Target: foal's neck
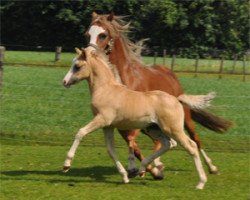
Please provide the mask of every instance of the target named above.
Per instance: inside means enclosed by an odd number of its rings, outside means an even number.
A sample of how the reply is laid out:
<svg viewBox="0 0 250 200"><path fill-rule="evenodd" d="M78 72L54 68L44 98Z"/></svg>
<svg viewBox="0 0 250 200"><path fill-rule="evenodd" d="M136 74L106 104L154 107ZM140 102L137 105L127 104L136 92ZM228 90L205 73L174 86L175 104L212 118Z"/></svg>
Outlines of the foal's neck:
<svg viewBox="0 0 250 200"><path fill-rule="evenodd" d="M96 61L91 61L90 63L92 71L92 72L89 78L89 86L92 93L101 88L103 88L106 86L117 84L116 80L109 67L108 64L103 61L99 59L94 60Z"/></svg>

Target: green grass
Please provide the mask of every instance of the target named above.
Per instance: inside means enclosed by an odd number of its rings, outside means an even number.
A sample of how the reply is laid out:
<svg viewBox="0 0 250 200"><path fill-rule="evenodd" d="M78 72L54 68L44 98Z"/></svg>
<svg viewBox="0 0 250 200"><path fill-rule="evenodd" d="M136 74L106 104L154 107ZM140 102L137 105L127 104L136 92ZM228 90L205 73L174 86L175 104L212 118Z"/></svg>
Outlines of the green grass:
<svg viewBox="0 0 250 200"><path fill-rule="evenodd" d="M25 64L36 65L59 66L70 66L71 64L72 58L73 60L74 54L72 53L62 53L59 61L57 62L55 62L55 53L51 52L42 52L22 51L6 51L5 57L5 61L6 63L17 64Z"/></svg>
<svg viewBox="0 0 250 200"><path fill-rule="evenodd" d="M244 153L227 152L229 153L211 152L209 154L216 162L221 171L221 175L208 175L208 181L203 191L194 190L198 180L192 161L186 152L173 150L163 156L162 159L166 165L165 173L166 177L163 181L154 181L148 173L145 178L139 178L131 179L129 184L122 184L121 178L107 154L104 147L89 147L83 146L79 147L77 154L73 163L72 169L66 174L61 172L61 166L63 163L65 154L68 149L68 146L15 146L3 145L1 149L1 199L4 200L14 199L18 200L35 199L63 199L67 200L84 199L115 199L119 200L128 199L134 200L155 199L188 200L186 199L201 200L199 199L209 200L221 200L225 199L230 200L245 200L249 198L249 164L248 155ZM117 148L117 154L122 162L126 163L127 150L124 148ZM144 153L148 154L150 152L144 149Z"/></svg>
<svg viewBox="0 0 250 200"><path fill-rule="evenodd" d="M24 64L55 66L70 66L72 59L75 54L73 53L62 53L60 61L54 63L55 57L55 53L51 52L41 52L19 51L7 51L5 57L5 62L13 64ZM200 59L199 64L198 71L202 72L209 71L218 73L220 69L220 60L216 59ZM195 59L180 58L176 58L174 68L175 71L195 71ZM224 64L223 71L225 73L243 73L243 64L242 60L237 60L234 67L234 60L224 60ZM143 57L144 64L151 65L155 62L153 57ZM172 58L166 56L165 63L166 66L171 66ZM250 73L250 67L249 59L247 59L246 64L246 73ZM155 63L164 64L163 58L158 56Z"/></svg>
<svg viewBox="0 0 250 200"><path fill-rule="evenodd" d="M69 68L17 67L6 66L4 73L4 79L2 91L1 108L1 113L3 113L0 118L1 130L1 138L22 139L26 141L39 139L39 143L46 142L54 142L59 144L63 144L67 141L71 140L78 129L89 121L92 116L90 109L90 98L86 81L67 89L62 86L62 80ZM219 80L215 77L201 77L195 78L188 76L180 75L180 80L187 93L198 94L203 94L212 91L217 92L218 96L214 101L212 111L235 122L235 127L225 135L212 134L198 126L198 132L201 132L201 136L205 138L215 138L218 140L227 140L234 136L234 141L240 141L249 138L248 133L249 128L246 122L249 118L249 96L250 82L243 82L239 80L226 78ZM98 137L94 133L89 140L98 143ZM248 145L248 140L246 140L243 149ZM225 144L227 147L231 144ZM220 147L214 142L216 146Z"/></svg>
<svg viewBox="0 0 250 200"><path fill-rule="evenodd" d="M210 72L219 73L220 69L221 61L220 59L199 59L198 66L198 71L201 72ZM181 58L175 58L174 71L195 71L195 59ZM243 72L243 64L242 60L237 60L234 67L234 61L232 60L224 60L223 63L223 73L238 73L242 74ZM145 62L146 63L151 64L155 61L153 61L153 57L145 57L143 58ZM165 65L170 67L172 62L172 58L168 56L165 60ZM163 58L159 57L156 59L156 63L163 64L164 64L164 62ZM249 61L246 61L246 73L250 73Z"/></svg>
<svg viewBox="0 0 250 200"><path fill-rule="evenodd" d="M198 180L192 161L185 151L180 151L180 147L164 155L162 159L166 166L166 178L162 181L154 181L148 174L144 179L136 178L126 185L121 183L121 179L105 149L103 135L100 130L89 135L83 140L73 163L72 170L67 174L61 173L61 168L67 152L78 129L88 122L92 117L90 109L90 98L87 84L83 82L68 89L63 88L62 80L69 68L53 67L19 66L6 65L4 70L3 85L1 89L0 116L1 167L0 194L0 199L6 200L13 199L131 199L195 199L229 199L237 199L241 200L249 199L250 195L249 187L250 173L249 166L250 162L249 151L250 153L249 118L250 108L249 103L250 81L243 82L239 76L224 76L219 80L217 76L207 75L199 75L195 79L193 75L181 73L178 76L186 92L192 94L202 94L212 91L217 91L217 96L213 102L212 111L217 114L233 121L236 125L225 134L215 134L197 125L197 131L201 138L204 147L221 172L220 176L209 175L207 185L203 191L194 190ZM125 143L117 133L115 137L118 156L122 163L127 164L127 149ZM20 63L24 60L35 62L48 63L49 58L53 64L53 56L49 53L40 57L41 61L37 61L33 54L19 53L15 56L20 56ZM152 142L143 135L139 135L138 140L144 154L148 155L152 148ZM74 55L69 53L63 65L69 63Z"/></svg>

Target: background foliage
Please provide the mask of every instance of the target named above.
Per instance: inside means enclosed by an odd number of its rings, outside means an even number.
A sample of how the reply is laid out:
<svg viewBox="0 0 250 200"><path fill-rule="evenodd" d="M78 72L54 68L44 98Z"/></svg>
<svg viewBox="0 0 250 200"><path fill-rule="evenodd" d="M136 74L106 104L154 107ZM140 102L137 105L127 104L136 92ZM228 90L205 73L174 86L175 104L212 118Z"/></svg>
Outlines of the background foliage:
<svg viewBox="0 0 250 200"><path fill-rule="evenodd" d="M86 40L83 35L90 23L90 16L93 11L100 13L108 13L113 10L115 14L122 15L128 15L134 28L130 34L131 40L138 40L142 38L151 38L147 45L152 49L160 49L165 48L171 53L178 53L185 56L193 57L198 53L204 57L209 53L211 56L211 51L216 55L222 53L221 50L227 55L244 51L249 48L249 2L246 0L196 0L189 1L175 0L88 0L64 0L62 1L1 1L1 43L8 46L13 49L16 47L10 45L39 46L53 47L57 45L70 49L75 46L86 46Z"/></svg>

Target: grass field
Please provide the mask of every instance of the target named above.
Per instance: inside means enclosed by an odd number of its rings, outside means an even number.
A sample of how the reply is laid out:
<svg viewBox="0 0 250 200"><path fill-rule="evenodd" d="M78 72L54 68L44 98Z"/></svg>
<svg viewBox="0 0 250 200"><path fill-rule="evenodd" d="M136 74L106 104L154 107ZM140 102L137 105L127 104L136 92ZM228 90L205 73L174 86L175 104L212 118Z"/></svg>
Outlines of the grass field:
<svg viewBox="0 0 250 200"><path fill-rule="evenodd" d="M244 153L224 152L209 152L210 155L216 162L221 171L221 175L217 176L213 175L208 175L208 183L203 191L195 190L195 186L198 180L192 161L186 152L174 150L164 155L162 159L166 165L165 173L166 177L163 181L155 181L148 175L142 179L138 177L131 180L129 184L123 184L119 175L108 156L104 147L91 147L81 146L78 151L74 161L72 169L67 174L61 173L61 166L64 160L68 146L35 146L3 145L1 152L1 199L16 199L20 200L35 199L63 199L67 200L88 199L94 199L141 200L149 199L186 200L190 199L197 200L218 200L222 199L233 200L245 200L249 199L249 165L248 154ZM126 163L127 149L118 147L117 152L122 163ZM149 150L144 151L147 155Z"/></svg>
<svg viewBox="0 0 250 200"><path fill-rule="evenodd" d="M225 134L221 135L213 133L199 126L197 128L205 149L221 171L220 176L208 175L208 183L203 191L198 191L194 189L198 179L191 158L179 147L164 155L162 159L166 166L166 178L162 181L154 181L148 174L144 179L138 178L132 179L128 185L121 184L121 178L113 165L106 152L101 131L97 131L84 138L73 163L72 170L67 174L61 173L61 168L67 152L78 129L91 119L90 104L90 98L87 85L83 82L68 89L62 88L62 79L69 68L56 67L16 66L6 65L4 70L3 83L1 90L0 116L1 166L0 199L103 199L171 199L175 200L184 199L210 199L246 200L250 198L250 155L249 117L250 109L249 101L250 81L243 82L239 76L224 76L219 81L217 76L199 75L195 78L189 74L177 74L187 93L198 94L216 90L218 97L214 100L211 111L233 121L236 125ZM19 57L20 62L28 62L39 65L50 63L54 65L52 53L35 53L6 52L7 59L12 59L14 54ZM123 164L127 164L127 149L125 143L117 133L116 138L117 154ZM143 151L147 155L151 152L152 144L144 135L140 135L138 141ZM69 65L74 54L67 54L62 60L61 64ZM36 57L39 57L41 64L37 63Z"/></svg>
<svg viewBox="0 0 250 200"><path fill-rule="evenodd" d="M48 52L41 52L7 51L5 61L12 64L19 64L21 63L46 66L70 66L74 54L70 53L62 53L60 61L54 62L55 57L54 53ZM200 59L199 64L198 71L202 72L207 71L215 72L219 72L220 68L220 59ZM180 58L176 58L174 68L174 70L180 71L184 70L187 71L195 71L195 59ZM243 74L243 64L242 59L235 62L235 64L233 60L224 60L223 73L238 73ZM153 57L143 57L144 64L151 65L155 62ZM250 73L249 60L248 56L246 60L246 65L245 72L249 74ZM167 56L165 60L165 65L171 66L172 58ZM164 62L163 57L156 57L156 63L163 64Z"/></svg>

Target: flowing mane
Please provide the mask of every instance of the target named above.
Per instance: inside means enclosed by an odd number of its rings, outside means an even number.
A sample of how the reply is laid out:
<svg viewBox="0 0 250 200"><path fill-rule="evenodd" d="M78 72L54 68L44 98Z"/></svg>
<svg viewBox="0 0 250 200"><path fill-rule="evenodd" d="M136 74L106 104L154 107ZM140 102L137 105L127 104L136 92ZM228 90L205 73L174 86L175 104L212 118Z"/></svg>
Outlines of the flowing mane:
<svg viewBox="0 0 250 200"><path fill-rule="evenodd" d="M97 23L104 27L106 27L110 34L112 38L115 38L120 37L122 40L124 51L126 55L127 58L131 61L135 61L141 63L142 63L141 59L140 58L136 52L137 52L137 50L142 48L141 45L135 43L130 40L126 34L126 33L130 32L131 27L130 26L130 22L127 22L123 19L127 17L125 16L114 16L112 21L107 20L108 15L99 15L93 19L92 23Z"/></svg>
<svg viewBox="0 0 250 200"><path fill-rule="evenodd" d="M112 73L117 83L123 84L122 83L119 73L118 74L118 70L114 66L109 60L106 54L105 54L101 51L96 51L95 55L96 53L95 57L98 61L104 63L105 67L106 65L107 67Z"/></svg>

